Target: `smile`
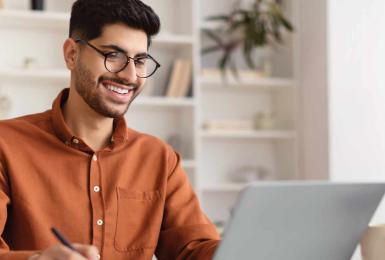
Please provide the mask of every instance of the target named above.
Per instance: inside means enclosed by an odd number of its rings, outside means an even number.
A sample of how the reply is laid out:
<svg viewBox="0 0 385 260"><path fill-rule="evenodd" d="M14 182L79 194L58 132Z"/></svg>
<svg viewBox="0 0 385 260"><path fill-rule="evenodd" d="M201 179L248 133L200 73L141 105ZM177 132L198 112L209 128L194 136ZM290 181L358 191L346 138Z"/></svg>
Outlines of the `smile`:
<svg viewBox="0 0 385 260"><path fill-rule="evenodd" d="M108 90L115 93L122 95L125 95L132 91L133 91L137 88L135 86L131 86L121 85L111 81L104 81L106 82L102 82L103 86Z"/></svg>
<svg viewBox="0 0 385 260"><path fill-rule="evenodd" d="M130 91L127 89L120 88L112 85L105 85L105 86L108 90L113 91L119 94L126 94Z"/></svg>

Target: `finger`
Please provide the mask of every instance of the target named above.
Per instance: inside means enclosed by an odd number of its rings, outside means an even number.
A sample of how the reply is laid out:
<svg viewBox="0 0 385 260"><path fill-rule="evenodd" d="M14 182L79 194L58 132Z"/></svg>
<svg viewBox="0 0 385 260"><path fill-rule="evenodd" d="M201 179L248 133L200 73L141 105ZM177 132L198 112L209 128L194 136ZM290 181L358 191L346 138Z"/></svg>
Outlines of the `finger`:
<svg viewBox="0 0 385 260"><path fill-rule="evenodd" d="M99 256L99 252L98 248L92 245L72 244L78 252L85 257L90 260L97 260L99 259L98 254Z"/></svg>

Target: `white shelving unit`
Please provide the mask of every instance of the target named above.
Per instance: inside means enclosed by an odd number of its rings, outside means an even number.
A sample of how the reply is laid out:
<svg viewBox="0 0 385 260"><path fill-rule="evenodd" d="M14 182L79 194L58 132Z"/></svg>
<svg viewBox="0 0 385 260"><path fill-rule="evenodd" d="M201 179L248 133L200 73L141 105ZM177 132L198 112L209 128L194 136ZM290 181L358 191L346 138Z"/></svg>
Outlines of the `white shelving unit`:
<svg viewBox="0 0 385 260"><path fill-rule="evenodd" d="M68 81L70 74L68 70L60 69L0 69L0 75L1 79L8 82L21 81L25 81L29 82L31 80L45 81L47 80L64 81Z"/></svg>
<svg viewBox="0 0 385 260"><path fill-rule="evenodd" d="M171 45L183 45L192 46L193 42L193 37L192 39L191 35L185 35L165 34L160 34L160 35L155 37L153 40L155 44L160 45L170 46Z"/></svg>
<svg viewBox="0 0 385 260"><path fill-rule="evenodd" d="M284 180L298 178L298 130L297 117L298 109L297 98L298 84L295 73L295 39L290 39L286 47L272 56L273 72L272 77L223 81L219 78L202 77L201 69L213 67L208 57L201 57L200 50L206 39L201 32L203 28L213 28L214 24L205 22L204 18L210 15L225 12L231 7L232 0L211 0L207 2L200 0L145 0L160 16L162 23L162 31L154 40L150 52L163 66L148 82L145 91L132 105L127 115L128 124L132 128L155 135L167 141L178 139L178 151L183 157L182 165L186 170L207 214L216 222L227 220L231 208L239 191L248 183L234 182L232 176L245 167L261 167L267 170L271 179ZM69 73L65 68L61 52L62 44L67 37L69 20L69 12L72 0L54 1L47 0L47 11L39 12L28 11L23 0L13 0L6 2L5 10L0 10L0 33L2 37L2 48L0 52L0 94L6 94L11 100L13 107L9 117L38 112L49 108L53 99L62 88L69 85ZM203 128L205 120L226 119L253 119L256 113L267 110L274 111L277 123L276 128L268 130L208 130ZM174 60L181 57L191 59L193 63L193 73L192 96L181 98L169 98L164 96L172 65ZM23 61L27 58L33 58L36 64L31 68L23 70ZM285 7L291 17L293 15L293 0L284 0Z"/></svg>
<svg viewBox="0 0 385 260"><path fill-rule="evenodd" d="M201 137L209 139L210 138L214 138L243 139L291 139L295 138L295 134L293 131L275 130L205 130L201 132Z"/></svg>
<svg viewBox="0 0 385 260"><path fill-rule="evenodd" d="M46 12L23 10L8 10L0 10L0 26L8 26L25 28L26 27L50 28L57 29L67 29L70 16L67 11L66 13L54 12L44 11Z"/></svg>
<svg viewBox="0 0 385 260"><path fill-rule="evenodd" d="M247 186L247 183L224 183L220 184L215 184L202 186L202 192L208 194L206 193L225 192L234 192L236 193L240 191Z"/></svg>
<svg viewBox="0 0 385 260"><path fill-rule="evenodd" d="M272 180L284 180L297 179L299 175L299 165L298 150L299 146L298 129L298 83L296 77L296 47L295 37L291 37L282 49L272 54L271 59L273 70L271 77L245 77L237 79L230 75L225 79L218 75L196 75L198 90L197 102L199 106L198 113L200 119L199 148L199 182L203 207L210 217L216 222L226 222L230 214L231 209L239 193L247 184L235 180L247 169L262 169L268 174L267 179ZM274 129L264 130L260 129L246 130L208 130L203 128L204 123L211 120L237 119L250 120L256 117L257 113L266 111L274 113L276 122ZM207 46L207 39L204 35L204 29L212 29L219 25L205 20L208 16L226 13L232 8L233 1L212 0L210 2L199 0L199 12L196 23L199 32L198 39L199 45ZM199 59L198 70L210 71L217 64L209 59L221 57L211 54ZM295 21L295 0L283 1L285 12Z"/></svg>
<svg viewBox="0 0 385 260"><path fill-rule="evenodd" d="M237 80L233 79L225 81L219 80L221 79L200 78L199 82L202 88L214 89L223 90L243 90L248 89L253 90L270 89L274 90L275 89L279 89L292 88L296 86L296 82L292 79L282 78L271 78L249 79L241 79Z"/></svg>
<svg viewBox="0 0 385 260"><path fill-rule="evenodd" d="M195 105L194 100L193 98L174 98L166 97L168 98L162 97L150 97L146 96L148 97L138 97L136 101L131 105L134 106L141 106L168 107L192 107Z"/></svg>

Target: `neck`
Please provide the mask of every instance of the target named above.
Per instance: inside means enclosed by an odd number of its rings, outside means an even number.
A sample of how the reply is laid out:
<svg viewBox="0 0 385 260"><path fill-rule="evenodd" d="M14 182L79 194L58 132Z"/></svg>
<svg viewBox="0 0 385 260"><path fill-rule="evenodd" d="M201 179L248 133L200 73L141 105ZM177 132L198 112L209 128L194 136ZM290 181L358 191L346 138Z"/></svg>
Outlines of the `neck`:
<svg viewBox="0 0 385 260"><path fill-rule="evenodd" d="M77 92L71 88L70 90L68 99L63 108L63 113L64 119L67 125L74 134L76 136L82 139L88 146L95 151L97 151L107 146L110 142L112 136L113 130L113 118L108 118L101 115L96 112L90 107L88 106Z"/></svg>

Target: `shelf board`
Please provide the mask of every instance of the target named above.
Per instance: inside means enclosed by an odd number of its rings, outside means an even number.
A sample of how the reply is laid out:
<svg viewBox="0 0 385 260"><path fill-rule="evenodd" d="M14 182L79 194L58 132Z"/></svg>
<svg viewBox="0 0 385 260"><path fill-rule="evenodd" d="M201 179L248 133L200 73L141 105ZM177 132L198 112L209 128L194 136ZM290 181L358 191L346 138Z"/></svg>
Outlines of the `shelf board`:
<svg viewBox="0 0 385 260"><path fill-rule="evenodd" d="M6 25L9 26L9 25L23 27L29 27L34 26L32 27L51 28L56 28L67 29L69 25L69 21L70 17L69 13L52 12L44 11L19 10L9 10L3 9L5 10L0 10L0 26Z"/></svg>
<svg viewBox="0 0 385 260"><path fill-rule="evenodd" d="M199 24L199 28L202 30L213 30L219 27L220 26L224 25L223 24L222 22L212 21L203 21Z"/></svg>
<svg viewBox="0 0 385 260"><path fill-rule="evenodd" d="M265 89L263 90L276 89L285 89L294 87L296 84L295 80L288 78L265 78L247 79L243 79L238 80L230 78L229 80L225 81L221 79L215 78L200 77L199 82L201 85L202 89L206 89L229 90L238 90L242 89L253 90L258 90Z"/></svg>
<svg viewBox="0 0 385 260"><path fill-rule="evenodd" d="M18 81L23 80L24 82L27 80L46 80L65 81L69 81L70 77L70 73L68 70L62 69L0 69L0 78L6 80L13 80Z"/></svg>
<svg viewBox="0 0 385 260"><path fill-rule="evenodd" d="M69 13L59 12L40 11L24 10L9 10L5 9L0 11L0 26L4 25L8 26L27 27L35 27L48 28L63 29L67 29L69 25L70 15ZM166 34L160 34L153 39L154 44L161 45L169 45L173 46L178 45L193 45L193 37L190 35Z"/></svg>
<svg viewBox="0 0 385 260"><path fill-rule="evenodd" d="M193 42L193 37L190 35L167 34L159 34L161 35L157 36L153 39L154 45L162 45L160 46L167 45L174 45L172 46L185 45L192 46Z"/></svg>
<svg viewBox="0 0 385 260"><path fill-rule="evenodd" d="M134 107L144 107L148 106L149 107L153 106L158 107L193 107L195 104L195 100L192 98L179 98L161 97L163 96L157 97L141 96L131 104Z"/></svg>
<svg viewBox="0 0 385 260"><path fill-rule="evenodd" d="M195 168L195 161L193 160L182 160L182 166L187 169L191 169Z"/></svg>
<svg viewBox="0 0 385 260"><path fill-rule="evenodd" d="M227 138L248 139L291 139L295 138L295 134L293 131L283 130L203 130L201 133L201 137L206 138Z"/></svg>
<svg viewBox="0 0 385 260"><path fill-rule="evenodd" d="M43 81L47 80L62 81L69 81L70 77L70 72L64 69L4 69L0 69L0 79L7 81L20 81L25 82L30 80L33 81ZM132 103L133 107L193 107L195 104L195 100L192 98L181 98L159 97L155 97L141 96Z"/></svg>
<svg viewBox="0 0 385 260"><path fill-rule="evenodd" d="M202 191L205 192L238 192L240 191L248 185L247 183L224 183L220 184L215 184L203 185L202 187Z"/></svg>

